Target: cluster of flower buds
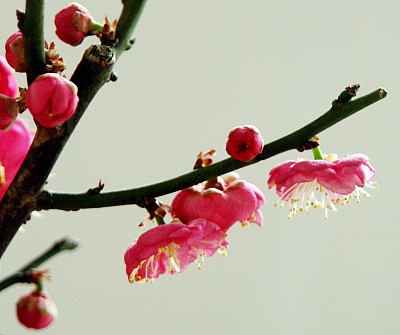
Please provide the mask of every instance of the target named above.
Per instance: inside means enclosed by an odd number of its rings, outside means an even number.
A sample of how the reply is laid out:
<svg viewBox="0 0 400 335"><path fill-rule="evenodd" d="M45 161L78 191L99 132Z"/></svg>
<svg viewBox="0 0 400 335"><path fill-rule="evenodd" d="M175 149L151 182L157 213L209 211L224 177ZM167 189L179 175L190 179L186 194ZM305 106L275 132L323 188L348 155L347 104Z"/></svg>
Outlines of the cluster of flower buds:
<svg viewBox="0 0 400 335"><path fill-rule="evenodd" d="M41 126L50 128L55 127L68 120L75 112L78 103L77 86L65 78L59 71L66 69L61 57L60 59L53 43L47 51L46 58L49 63L46 68L57 73L46 73L37 77L27 90L21 89L22 94L17 98L18 85L12 69L10 65L17 71L25 71L25 62L23 57L23 41L21 33L19 32L10 37L7 42L14 41L6 44L6 57L8 65L4 58L0 57L0 129L4 131L10 127L20 113L27 107L35 120ZM16 47L9 46L17 40L18 47L22 52L17 54ZM7 54L7 46L10 51Z"/></svg>
<svg viewBox="0 0 400 335"><path fill-rule="evenodd" d="M63 76L62 71L66 68L63 59L58 55L54 42L48 46L45 42L46 69L49 73L38 76L34 82L30 85L26 93L26 104L36 122L43 127L56 127L69 119L75 112L78 103L77 86ZM11 68L18 72L26 72L24 41L24 37L21 31L17 31L8 38L5 45L6 57L7 62L0 58L0 129L4 130L10 127L16 118L25 108L24 96L17 98L18 86ZM56 34L64 42L74 46L79 45L87 35L98 35L104 42L109 38L114 41L116 21L110 23L107 19L104 25L95 21L86 8L79 4L73 3L60 11L55 15Z"/></svg>

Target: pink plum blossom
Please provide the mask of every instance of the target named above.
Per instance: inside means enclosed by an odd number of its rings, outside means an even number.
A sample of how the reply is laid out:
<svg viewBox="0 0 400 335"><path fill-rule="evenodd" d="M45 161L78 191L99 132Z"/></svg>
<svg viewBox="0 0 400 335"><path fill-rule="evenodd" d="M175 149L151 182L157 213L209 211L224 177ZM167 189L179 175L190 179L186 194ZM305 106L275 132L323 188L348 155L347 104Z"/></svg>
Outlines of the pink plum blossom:
<svg viewBox="0 0 400 335"><path fill-rule="evenodd" d="M18 84L14 75L14 71L7 62L6 59L0 56L0 129L4 130L11 126L18 114L19 109L15 101L18 91Z"/></svg>
<svg viewBox="0 0 400 335"><path fill-rule="evenodd" d="M3 178L0 177L0 200L1 200L18 171L29 149L33 139L34 134L23 120L18 117L11 127L11 128L6 131L0 131L0 165L1 169L0 174Z"/></svg>
<svg viewBox="0 0 400 335"><path fill-rule="evenodd" d="M247 162L251 160L261 153L263 149L264 144L263 139L259 131L256 127L249 125L245 125L234 128L230 131L226 145L226 150L229 155L233 158L240 161Z"/></svg>
<svg viewBox="0 0 400 335"><path fill-rule="evenodd" d="M5 52L6 59L9 64L15 71L20 72L26 72L26 68L24 54L24 43L22 33L19 31L10 36L7 40L5 44L5 48L6 54Z"/></svg>
<svg viewBox="0 0 400 335"><path fill-rule="evenodd" d="M51 73L47 73L37 77L33 83L28 88L26 96L26 103L34 119L43 127L54 127L68 120L75 112L79 99L77 95L77 88L75 84L61 76L60 74Z"/></svg>
<svg viewBox="0 0 400 335"><path fill-rule="evenodd" d="M291 206L289 218L293 218L297 212L308 212L311 207L320 208L325 208L325 219L329 210L337 211L335 204L341 203L343 204L348 203L350 198L354 197L359 203L361 195L370 196L368 192L364 190L364 187L376 188L375 184L370 180L375 176L375 171L369 162L368 157L362 154L354 154L338 159L336 155L329 155L325 159L311 160L305 160L301 159L297 161L292 160L286 161L274 167L269 174L268 184L269 188L276 187L276 192L283 201L281 205L285 202L290 202ZM320 195L321 200L317 199Z"/></svg>
<svg viewBox="0 0 400 335"><path fill-rule="evenodd" d="M173 217L178 218L183 222L188 222L197 218L202 218L214 222L220 226L222 230L226 231L236 222L242 222L245 226L249 223L255 223L261 226L263 218L260 208L265 202L263 193L254 185L243 180L239 180L239 176L234 173L228 175L204 182L178 192L171 204Z"/></svg>
<svg viewBox="0 0 400 335"><path fill-rule="evenodd" d="M56 26L56 33L59 38L64 42L73 46L76 46L82 43L83 40L87 35L95 33L97 29L101 29L101 25L96 22L87 9L83 6L77 3L72 3L67 7L63 9L56 14L54 22Z"/></svg>
<svg viewBox="0 0 400 335"><path fill-rule="evenodd" d="M38 329L42 329L50 325L57 316L57 307L51 299L48 293L44 291L36 291L36 290L20 298L16 305L16 311L19 322L28 328Z"/></svg>
<svg viewBox="0 0 400 335"><path fill-rule="evenodd" d="M167 224L159 225L142 234L127 250L124 257L128 278L130 282L151 280L157 278L162 274L167 273L171 274L183 272L189 264L196 261L200 265L204 256L212 256L217 250L226 248L225 234L215 223L202 219L197 219L185 224L178 221Z"/></svg>

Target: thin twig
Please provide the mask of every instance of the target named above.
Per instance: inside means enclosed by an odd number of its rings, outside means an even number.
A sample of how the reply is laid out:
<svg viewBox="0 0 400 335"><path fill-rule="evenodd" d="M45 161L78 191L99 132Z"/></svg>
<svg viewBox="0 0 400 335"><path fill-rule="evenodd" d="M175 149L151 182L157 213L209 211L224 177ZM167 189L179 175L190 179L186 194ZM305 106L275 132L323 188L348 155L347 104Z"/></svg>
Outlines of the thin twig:
<svg viewBox="0 0 400 335"><path fill-rule="evenodd" d="M0 281L0 291L1 291L8 287L17 283L28 283L32 282L32 273L30 270L38 267L45 262L59 253L66 250L72 250L79 246L78 240L68 237L66 237L54 243L54 245L40 255L35 258L30 262L17 271L15 273Z"/></svg>

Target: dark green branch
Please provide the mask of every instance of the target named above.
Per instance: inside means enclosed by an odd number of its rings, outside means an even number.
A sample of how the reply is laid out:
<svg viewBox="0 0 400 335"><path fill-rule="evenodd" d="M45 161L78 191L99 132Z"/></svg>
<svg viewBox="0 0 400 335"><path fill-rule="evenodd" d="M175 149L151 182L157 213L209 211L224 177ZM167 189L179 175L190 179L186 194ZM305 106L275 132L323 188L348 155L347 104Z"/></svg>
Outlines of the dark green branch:
<svg viewBox="0 0 400 335"><path fill-rule="evenodd" d="M340 103L335 100L331 109L320 117L298 130L275 141L269 143L264 146L263 152L250 162L245 163L229 158L201 169L196 170L172 179L151 185L133 189L121 190L94 194L90 192L73 194L57 193L49 191L42 191L38 201L38 210L45 209L76 210L86 208L97 208L141 203L145 197L157 197L183 189L216 176L253 164L289 150L297 148L299 144L303 143L315 135L385 97L387 93L384 89L380 88L370 93L353 101L345 103Z"/></svg>
<svg viewBox="0 0 400 335"><path fill-rule="evenodd" d="M25 15L20 16L19 28L20 28L24 38L25 62L27 69L27 76L28 84L31 84L37 76L46 72L45 64L44 41L43 29L44 15L44 0L26 0Z"/></svg>
<svg viewBox="0 0 400 335"><path fill-rule="evenodd" d="M129 42L132 38L132 34L140 17L146 3L146 0L123 0L123 5L124 4L122 12L117 23L116 32L116 38L118 43L115 49L116 58L118 59L121 54L128 48Z"/></svg>
<svg viewBox="0 0 400 335"><path fill-rule="evenodd" d="M50 248L34 259L23 267L18 271L6 278L0 281L0 291L1 291L8 287L17 283L31 283L33 278L32 277L32 273L30 270L38 267L46 261L54 256L59 253L66 250L72 250L78 247L78 241L72 238L66 237L57 242Z"/></svg>

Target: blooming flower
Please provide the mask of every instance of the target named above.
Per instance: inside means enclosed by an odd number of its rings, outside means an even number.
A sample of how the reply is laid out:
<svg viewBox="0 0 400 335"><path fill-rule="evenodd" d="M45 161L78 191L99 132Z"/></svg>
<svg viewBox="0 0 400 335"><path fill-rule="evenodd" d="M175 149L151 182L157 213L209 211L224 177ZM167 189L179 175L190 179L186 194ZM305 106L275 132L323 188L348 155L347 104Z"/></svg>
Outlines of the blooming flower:
<svg viewBox="0 0 400 335"><path fill-rule="evenodd" d="M256 127L249 125L237 127L230 131L226 145L226 150L229 155L233 158L245 162L250 161L262 152L264 143L261 135L259 131Z"/></svg>
<svg viewBox="0 0 400 335"><path fill-rule="evenodd" d="M0 167L2 167L0 173L0 201L4 195L19 169L28 151L33 139L34 135L33 133L22 119L17 118L11 127L11 128L6 131L0 131Z"/></svg>
<svg viewBox="0 0 400 335"><path fill-rule="evenodd" d="M67 7L63 9L56 14L54 22L56 26L56 34L62 41L71 45L76 46L80 44L86 36L90 34L95 34L99 29L101 32L101 25L95 21L87 9L83 6L77 3L72 3Z"/></svg>
<svg viewBox="0 0 400 335"><path fill-rule="evenodd" d="M9 64L15 71L20 72L26 72L26 68L24 54L24 43L22 33L19 31L10 36L7 40L5 44L5 48L6 54L5 52L6 59Z"/></svg>
<svg viewBox="0 0 400 335"><path fill-rule="evenodd" d="M200 265L204 256L211 256L219 249L226 247L225 234L215 223L202 219L197 219L185 224L178 221L167 224L159 225L149 230L140 236L137 241L127 249L124 258L126 266L126 272L130 282L141 281L157 278L160 274L167 273L171 274L183 272L189 264L197 260Z"/></svg>
<svg viewBox="0 0 400 335"><path fill-rule="evenodd" d="M308 212L311 207L320 208L325 208L325 219L329 210L337 211L335 204L341 203L344 204L349 202L349 199L353 197L359 202L362 195L370 197L370 195L363 187L369 187L376 188L375 184L370 180L375 176L375 171L369 162L368 157L362 154L347 155L339 160L336 155L329 155L325 159L289 161L283 162L272 169L269 174L268 184L269 188L276 187L276 192L283 201L281 205L285 202L290 202L291 207L290 210L289 219L293 218L297 212Z"/></svg>
<svg viewBox="0 0 400 335"><path fill-rule="evenodd" d="M16 311L19 322L25 326L29 328L40 329L44 328L50 325L57 316L58 312L56 306L52 300L47 292L43 291L38 291L36 290L20 298L16 305Z"/></svg>
<svg viewBox="0 0 400 335"><path fill-rule="evenodd" d="M18 91L18 86L13 70L7 62L6 59L0 56L0 129L4 130L10 126L18 115L18 107L14 99L17 95Z"/></svg>
<svg viewBox="0 0 400 335"><path fill-rule="evenodd" d="M45 127L54 127L68 120L74 113L78 103L77 88L75 84L58 74L52 73L47 73L37 77L33 83L28 88L26 95L26 103L34 119L41 125Z"/></svg>
<svg viewBox="0 0 400 335"><path fill-rule="evenodd" d="M255 223L261 226L263 217L260 208L265 202L264 196L260 190L254 185L243 180L239 180L237 174L233 173L228 175L204 182L178 192L171 204L173 217L178 218L183 222L188 222L197 218L202 218L214 222L220 226L222 230L227 231L231 225L238 221L244 224Z"/></svg>

